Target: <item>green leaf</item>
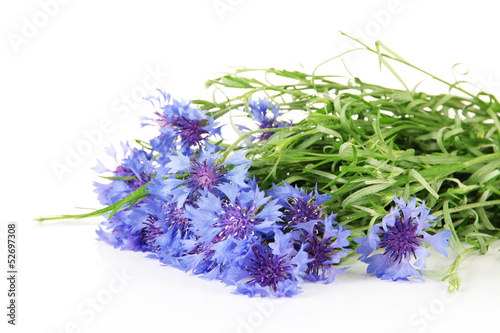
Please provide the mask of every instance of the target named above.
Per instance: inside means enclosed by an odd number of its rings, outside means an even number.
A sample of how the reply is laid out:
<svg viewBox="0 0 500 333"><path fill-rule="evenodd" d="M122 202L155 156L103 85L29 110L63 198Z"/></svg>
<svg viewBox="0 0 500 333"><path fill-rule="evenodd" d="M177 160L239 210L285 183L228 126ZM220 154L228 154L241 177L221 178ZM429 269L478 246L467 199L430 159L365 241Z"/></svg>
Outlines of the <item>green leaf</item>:
<svg viewBox="0 0 500 333"><path fill-rule="evenodd" d="M426 188L429 193L437 199L439 199L439 195L427 182L422 176L422 175L415 170L413 169L411 169L409 173L410 177L411 176Z"/></svg>
<svg viewBox="0 0 500 333"><path fill-rule="evenodd" d="M320 132L323 133L334 136L335 137L342 139L342 137L340 133L332 129L328 128L325 127L321 125L317 125L316 129Z"/></svg>
<svg viewBox="0 0 500 333"><path fill-rule="evenodd" d="M100 176L98 177L110 180L119 180L124 181L137 179L137 177L135 176L128 176L120 177L104 176Z"/></svg>
<svg viewBox="0 0 500 333"><path fill-rule="evenodd" d="M384 190L387 188L392 186L392 183L383 183L385 184L380 184L368 186L361 189L348 196L344 201L343 199L342 206L345 208L352 204L362 200L366 200L366 197L368 197Z"/></svg>
<svg viewBox="0 0 500 333"><path fill-rule="evenodd" d="M449 206L449 201L445 201L443 207L443 216L445 223L445 229L449 230L452 232L452 236L449 241L451 249L454 251L458 253L465 251L463 246L460 242L459 237L454 227L448 206Z"/></svg>
<svg viewBox="0 0 500 333"><path fill-rule="evenodd" d="M130 204L134 204L144 198L148 195L147 190L147 183L137 189L125 198L113 204L102 209L96 210L90 213L83 214L67 215L62 215L53 217L49 217L37 218L36 220L40 222L49 220L70 219L79 219L89 217L102 215L106 213L110 213L108 219L112 217L116 212L122 209L126 206Z"/></svg>
<svg viewBox="0 0 500 333"><path fill-rule="evenodd" d="M239 88L252 88L252 86L248 81L244 79L239 77L235 77L227 75L221 78L220 78L219 82L224 85L228 87Z"/></svg>

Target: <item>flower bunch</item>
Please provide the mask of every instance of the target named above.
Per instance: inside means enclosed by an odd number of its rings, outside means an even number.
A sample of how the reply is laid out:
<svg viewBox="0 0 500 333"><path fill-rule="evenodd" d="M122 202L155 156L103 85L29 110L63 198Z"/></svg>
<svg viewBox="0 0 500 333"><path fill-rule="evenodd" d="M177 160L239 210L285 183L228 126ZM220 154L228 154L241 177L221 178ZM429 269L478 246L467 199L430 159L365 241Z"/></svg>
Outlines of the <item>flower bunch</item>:
<svg viewBox="0 0 500 333"><path fill-rule="evenodd" d="M419 69L379 45L374 49L360 43L397 77L405 89L386 88L350 77L343 83L337 76L272 69L263 70L265 80L255 79L257 70L241 69L209 81L207 86L224 92L225 101L180 101L163 92L147 98L154 108L154 117L143 119L143 125L157 127L157 135L137 149L123 142L120 154L114 149L107 150L116 163L108 169L101 161L96 168L109 182L95 185L99 201L107 207L88 214L60 216L56 218L80 218L104 214L106 218L97 231L99 239L123 250L141 251L167 265L233 286L235 293L272 297L291 296L299 293L305 281L330 283L347 269L346 258L358 254L359 261L367 264L367 271L384 280L406 280L411 277L423 280L424 276L439 277L450 282L451 292L459 287L458 266L467 254L477 252L485 254L492 243L500 238L500 144L500 104L494 96L485 93L473 94L462 88L460 83L431 77L449 88L450 93L434 95L410 89L389 63L393 61ZM244 111L255 125L232 124L239 137L231 142L223 138L219 118L235 110ZM426 262L433 250L447 257L449 247L457 255L450 267L437 271L426 270ZM306 117L295 122L285 120L285 113L300 110ZM243 93L231 98L228 92L243 89ZM280 84L269 81L274 76L279 77Z"/></svg>

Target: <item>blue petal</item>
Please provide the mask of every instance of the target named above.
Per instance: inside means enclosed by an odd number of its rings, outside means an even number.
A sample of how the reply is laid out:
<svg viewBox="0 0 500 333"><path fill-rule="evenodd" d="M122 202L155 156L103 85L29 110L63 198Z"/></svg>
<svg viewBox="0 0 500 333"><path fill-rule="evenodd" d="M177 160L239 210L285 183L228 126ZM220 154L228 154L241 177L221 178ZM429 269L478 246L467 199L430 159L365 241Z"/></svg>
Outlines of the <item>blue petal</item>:
<svg viewBox="0 0 500 333"><path fill-rule="evenodd" d="M332 283L337 275L342 274L348 269L350 268L350 266L346 267L339 268L335 268L332 266L331 266L327 269L327 273L326 274L328 277L324 283L327 284L328 284Z"/></svg>
<svg viewBox="0 0 500 333"><path fill-rule="evenodd" d="M390 279L396 281L400 279L405 280L410 276L416 276L423 282L424 282L423 278L419 272L407 261L404 260L399 263L393 262L389 264L381 278L384 279Z"/></svg>
<svg viewBox="0 0 500 333"><path fill-rule="evenodd" d="M239 193L239 188L237 184L233 183L225 183L217 186L216 188L226 195L230 202L235 203L237 197Z"/></svg>
<svg viewBox="0 0 500 333"><path fill-rule="evenodd" d="M178 155L174 155L170 156L170 162L165 166L170 169L169 170L170 173L178 173L178 172L187 170L191 165L190 162L191 162L189 157L181 154Z"/></svg>
<svg viewBox="0 0 500 333"><path fill-rule="evenodd" d="M227 158L225 162L220 165L249 165L251 161L246 158L247 151L242 149L234 152Z"/></svg>
<svg viewBox="0 0 500 333"><path fill-rule="evenodd" d="M370 245L367 237L363 237L361 238L355 238L353 241L356 243L360 244L357 249L356 252L361 255L358 259L362 261L366 258L373 252L373 248Z"/></svg>
<svg viewBox="0 0 500 333"><path fill-rule="evenodd" d="M275 229L274 236L274 242L269 244L269 246L272 250L272 254L279 256L284 256L290 253L293 249L293 245L291 242L292 233L290 233L284 234L281 230L277 229Z"/></svg>
<svg viewBox="0 0 500 333"><path fill-rule="evenodd" d="M107 169L100 160L97 160L97 165L91 169L98 173L103 173L111 170Z"/></svg>
<svg viewBox="0 0 500 333"><path fill-rule="evenodd" d="M423 240L428 243L438 252L442 254L447 257L448 255L447 251L446 250L450 245L448 241L448 240L452 235L451 231L447 230L443 231L441 231L432 236L425 232L422 233L424 237Z"/></svg>

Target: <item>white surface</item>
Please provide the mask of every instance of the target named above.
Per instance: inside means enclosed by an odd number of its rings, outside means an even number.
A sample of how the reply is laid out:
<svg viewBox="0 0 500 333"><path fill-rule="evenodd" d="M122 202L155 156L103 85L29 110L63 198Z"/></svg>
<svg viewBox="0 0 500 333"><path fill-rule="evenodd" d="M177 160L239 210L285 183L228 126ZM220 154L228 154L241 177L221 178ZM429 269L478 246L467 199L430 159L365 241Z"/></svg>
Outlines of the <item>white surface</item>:
<svg viewBox="0 0 500 333"><path fill-rule="evenodd" d="M77 332L131 332L157 330L177 332L265 332L288 331L439 332L495 329L500 295L500 258L497 243L488 255L468 258L461 267L462 289L452 298L445 293L446 284L429 278L425 283L391 283L363 274L367 266L352 259L352 268L330 285L306 284L302 294L291 299L272 301L233 295L219 282L202 280L144 258L140 253L120 252L94 240L97 220L38 224L31 219L39 216L76 212L75 207L99 207L91 187L96 177L90 169L109 144L133 138L148 138L148 133L140 129L138 116L152 111L147 103L127 102L128 95L139 92L141 85L157 86L180 98L210 98L203 86L207 78L229 66L299 68L299 62L309 73L318 63L341 52L340 44L350 43L337 32L369 31L369 44L379 39L411 62L451 81L451 65L465 62L470 70L467 79L499 95L500 70L498 63L498 2L442 1L394 1L241 1L150 1L69 1L55 10L45 26L32 33L16 51L9 40L15 34L22 36L23 26L34 17L43 18L39 1L2 2L0 6L1 42L0 82L2 119L0 125L2 191L1 234L5 234L7 221L18 221L19 270L18 327L8 327L9 332L71 332L73 321ZM54 163L65 163L69 149L75 150L87 140L84 131L94 133L98 130L105 133L91 144L87 155L76 161L69 171L58 177L53 168ZM348 63L350 69L364 80L379 83L389 79L381 77L373 57L354 55ZM5 278L0 279L0 304L7 302ZM89 304L96 297L107 304L94 313ZM430 261L434 267L443 266L449 261L434 254ZM120 284L115 276L123 271L134 279ZM229 5L221 18L213 5L221 3ZM1 266L5 272L5 243L2 237ZM403 75L416 83L420 78L404 71ZM153 78L150 73L156 71L169 73ZM1 327L7 327L3 309ZM108 118L111 129L101 123Z"/></svg>

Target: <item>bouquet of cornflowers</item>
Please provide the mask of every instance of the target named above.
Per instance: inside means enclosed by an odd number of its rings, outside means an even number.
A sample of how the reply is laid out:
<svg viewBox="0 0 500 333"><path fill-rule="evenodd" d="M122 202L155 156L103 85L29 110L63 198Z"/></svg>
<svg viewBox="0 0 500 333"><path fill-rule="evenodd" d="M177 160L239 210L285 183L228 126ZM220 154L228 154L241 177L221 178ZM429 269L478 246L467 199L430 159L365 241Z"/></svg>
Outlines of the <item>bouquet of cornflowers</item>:
<svg viewBox="0 0 500 333"><path fill-rule="evenodd" d="M121 143L124 159L118 159L118 152L111 147L108 153L116 159L116 167L108 170L100 161L96 169L108 183L94 183L99 201L107 207L90 213L39 219L76 218L103 215L107 218L96 231L100 240L123 250L141 251L167 265L233 286L234 293L276 297L296 295L305 281L330 283L348 268L343 263L348 256L356 255L376 277L394 281L427 276L448 279L450 292L459 288L458 266L467 255L475 252L486 253L490 244L500 237L500 122L498 118L500 105L495 97L486 93L472 94L460 87L459 82L449 83L413 66L379 42L372 48L358 41L366 51L378 54L380 64L388 68L405 87L402 91L366 83L357 78L339 84L335 77L273 69L261 70L240 69L207 82L207 86L220 91L242 91L224 101L179 101L162 91L148 98L155 110L153 118L143 119L143 126L157 126L159 134L148 142L136 140L137 147ZM448 86L450 94L433 95L408 89L391 65L391 61L409 66ZM229 120L239 138L230 144L222 138L219 118L234 111L243 111L254 122L253 129ZM429 247L446 257L450 245L456 257L451 265L438 271L426 271L426 258L430 256ZM284 120L283 114L295 110L303 111L307 117L295 123ZM274 75L286 83L270 84L267 78ZM258 72L265 74L266 81L254 78Z"/></svg>

